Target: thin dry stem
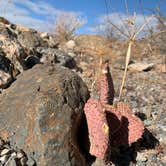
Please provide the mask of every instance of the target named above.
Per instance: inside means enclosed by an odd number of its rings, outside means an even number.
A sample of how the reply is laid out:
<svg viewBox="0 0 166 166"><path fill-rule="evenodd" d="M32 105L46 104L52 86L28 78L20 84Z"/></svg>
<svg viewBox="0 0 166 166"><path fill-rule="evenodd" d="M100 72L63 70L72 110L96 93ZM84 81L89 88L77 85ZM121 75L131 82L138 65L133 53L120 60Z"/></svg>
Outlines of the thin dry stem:
<svg viewBox="0 0 166 166"><path fill-rule="evenodd" d="M133 42L131 39L129 42L127 51L126 56L125 69L122 81L121 87L120 88L119 101L121 100L122 93L123 89L127 74L127 70L130 59L131 54L131 50Z"/></svg>

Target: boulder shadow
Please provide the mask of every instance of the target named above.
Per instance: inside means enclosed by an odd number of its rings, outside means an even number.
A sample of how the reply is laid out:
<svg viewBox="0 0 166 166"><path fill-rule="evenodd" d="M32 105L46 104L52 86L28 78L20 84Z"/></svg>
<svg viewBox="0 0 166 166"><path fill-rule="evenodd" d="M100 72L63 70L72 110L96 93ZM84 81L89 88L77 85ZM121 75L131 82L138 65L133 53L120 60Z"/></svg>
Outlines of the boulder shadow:
<svg viewBox="0 0 166 166"><path fill-rule="evenodd" d="M92 164L96 159L97 158L89 153L90 149L90 142L89 138L88 127L86 119L84 112L82 118L82 119L78 128L77 139L78 144L80 152L81 152L84 157L86 161L87 165L88 166L92 165Z"/></svg>
<svg viewBox="0 0 166 166"><path fill-rule="evenodd" d="M115 145L111 146L111 152L109 158L106 162L108 163L112 163L116 166L127 166L131 165L131 161L132 163L136 163L137 152L144 150L146 150L155 149L159 144L159 142L148 129L145 128L144 132L141 139L140 139L136 142L129 145L129 143L127 143L127 136L125 140L126 142L126 144L119 146L116 147Z"/></svg>
<svg viewBox="0 0 166 166"><path fill-rule="evenodd" d="M130 162L136 163L137 152L141 151L142 150L155 149L159 144L159 142L148 129L145 128L142 137L138 141L131 144L129 144L129 140L128 139L129 135L129 131L128 127L129 125L129 121L127 117L122 116L121 121L120 121L114 113L107 112L106 114L107 120L109 127L109 132L110 134L109 139L110 143L109 141L110 146L109 146L106 160L106 164L108 165L112 163L116 166L128 166L132 163ZM142 118L146 118L143 116L142 116ZM121 125L120 126L120 127L117 126Z"/></svg>

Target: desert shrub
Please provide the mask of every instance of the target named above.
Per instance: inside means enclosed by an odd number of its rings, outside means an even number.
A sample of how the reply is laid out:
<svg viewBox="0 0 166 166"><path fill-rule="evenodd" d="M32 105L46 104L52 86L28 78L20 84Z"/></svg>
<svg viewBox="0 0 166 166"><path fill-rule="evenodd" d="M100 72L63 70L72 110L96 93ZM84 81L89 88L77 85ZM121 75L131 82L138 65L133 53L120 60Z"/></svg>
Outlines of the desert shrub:
<svg viewBox="0 0 166 166"><path fill-rule="evenodd" d="M60 13L56 19L55 28L54 26L53 33L54 33L56 37L58 37L60 41L66 41L71 40L74 36L77 30L86 23L86 19L81 16L80 14L76 14L71 12L72 13L68 13L62 12L61 15Z"/></svg>

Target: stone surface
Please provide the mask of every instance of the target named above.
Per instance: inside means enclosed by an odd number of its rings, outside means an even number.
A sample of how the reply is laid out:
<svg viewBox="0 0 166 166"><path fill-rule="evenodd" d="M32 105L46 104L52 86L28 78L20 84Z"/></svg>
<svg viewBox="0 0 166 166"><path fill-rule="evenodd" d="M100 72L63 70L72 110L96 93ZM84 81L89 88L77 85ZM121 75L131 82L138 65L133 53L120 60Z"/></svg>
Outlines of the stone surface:
<svg viewBox="0 0 166 166"><path fill-rule="evenodd" d="M0 88L4 88L7 87L12 80L12 79L11 75L1 70L0 71Z"/></svg>
<svg viewBox="0 0 166 166"><path fill-rule="evenodd" d="M76 67L76 63L73 57L72 57L66 53L62 49L61 52L58 48L58 41L56 37L52 35L47 33L43 34L36 31L32 29L22 26L12 24L2 17L1 19L0 17L0 70L2 69L5 73L9 74L9 78L3 77L0 83L0 87L2 88L6 88L9 84L9 83L14 81L15 80L17 75L39 63L58 63L61 65L72 69ZM11 78L13 79L8 79Z"/></svg>
<svg viewBox="0 0 166 166"><path fill-rule="evenodd" d="M2 50L5 55L5 57L9 59L12 63L13 64L15 69L16 69L20 72L21 72L26 69L25 61L24 60L27 56L27 55L24 49L17 39L17 36L15 32L9 28L4 26L5 25L0 25L0 46Z"/></svg>
<svg viewBox="0 0 166 166"><path fill-rule="evenodd" d="M76 67L76 63L73 57L72 57L64 52L54 48L46 48L38 47L37 49L38 53L39 53L43 56L40 58L40 62L43 63L59 63L61 65L72 69Z"/></svg>
<svg viewBox="0 0 166 166"><path fill-rule="evenodd" d="M76 44L74 40L69 40L66 44L67 49L75 49L73 48L77 45Z"/></svg>
<svg viewBox="0 0 166 166"><path fill-rule="evenodd" d="M24 48L31 49L41 46L47 46L46 42L43 41L43 40L37 32L29 29L29 31L20 31L18 35L17 36L18 41L19 41Z"/></svg>
<svg viewBox="0 0 166 166"><path fill-rule="evenodd" d="M82 117L84 104L89 96L87 88L79 77L67 69L58 66L36 65L36 66L20 75L15 83L0 96L0 136L5 140L9 140L11 144L23 149L28 156L34 158L38 165L44 166L45 165L55 165L59 166L64 165L81 166L85 164L85 160L79 149L77 139L77 132L81 117Z"/></svg>
<svg viewBox="0 0 166 166"><path fill-rule="evenodd" d="M128 69L134 71L147 71L151 70L154 66L154 64L152 63L149 64L144 62L140 63L142 62L136 62L138 63L133 63L128 66Z"/></svg>

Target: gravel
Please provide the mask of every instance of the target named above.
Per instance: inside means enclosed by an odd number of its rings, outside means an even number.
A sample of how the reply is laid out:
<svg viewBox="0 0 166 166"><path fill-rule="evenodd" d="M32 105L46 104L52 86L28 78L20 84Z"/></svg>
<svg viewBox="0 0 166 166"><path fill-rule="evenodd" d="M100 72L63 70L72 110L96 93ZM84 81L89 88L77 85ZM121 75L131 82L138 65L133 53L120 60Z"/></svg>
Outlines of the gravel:
<svg viewBox="0 0 166 166"><path fill-rule="evenodd" d="M28 158L24 151L22 150L13 148L9 143L10 142L6 142L0 138L0 166L35 166L36 164L36 162L32 159L30 158L29 160Z"/></svg>

